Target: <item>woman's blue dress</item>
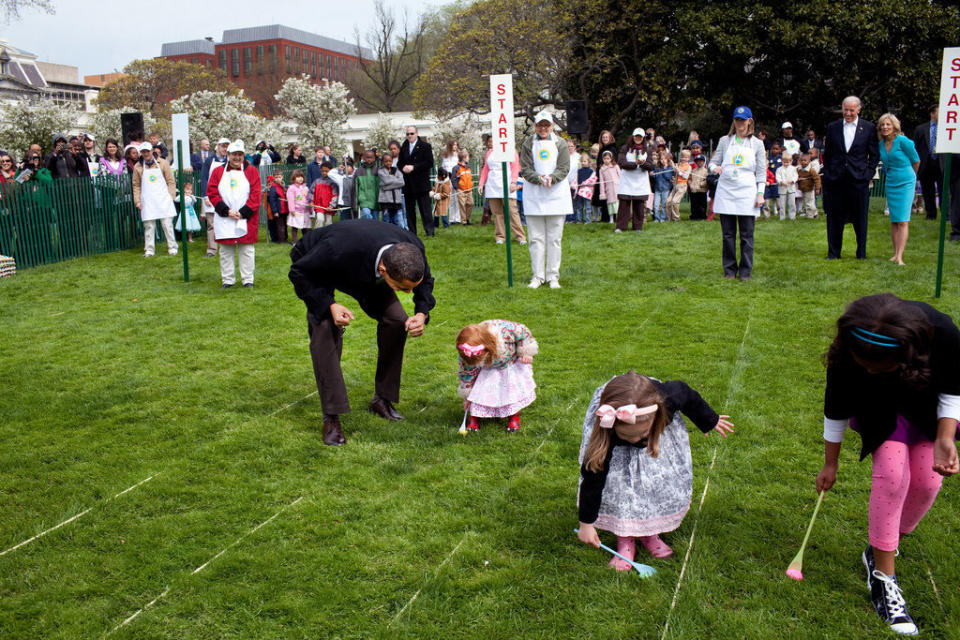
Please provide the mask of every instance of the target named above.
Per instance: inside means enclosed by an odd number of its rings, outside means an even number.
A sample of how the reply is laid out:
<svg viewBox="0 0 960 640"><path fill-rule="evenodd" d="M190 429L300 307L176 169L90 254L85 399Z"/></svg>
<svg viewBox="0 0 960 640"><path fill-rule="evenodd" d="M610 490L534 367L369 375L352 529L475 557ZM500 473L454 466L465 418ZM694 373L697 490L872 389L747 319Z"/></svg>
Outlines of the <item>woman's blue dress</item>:
<svg viewBox="0 0 960 640"><path fill-rule="evenodd" d="M912 164L920 161L915 145L912 140L902 135L897 135L892 142L890 153L887 152L885 141L881 139L879 143L880 158L886 171L886 178L885 187L887 203L890 213L890 222L909 222L915 193L917 177Z"/></svg>

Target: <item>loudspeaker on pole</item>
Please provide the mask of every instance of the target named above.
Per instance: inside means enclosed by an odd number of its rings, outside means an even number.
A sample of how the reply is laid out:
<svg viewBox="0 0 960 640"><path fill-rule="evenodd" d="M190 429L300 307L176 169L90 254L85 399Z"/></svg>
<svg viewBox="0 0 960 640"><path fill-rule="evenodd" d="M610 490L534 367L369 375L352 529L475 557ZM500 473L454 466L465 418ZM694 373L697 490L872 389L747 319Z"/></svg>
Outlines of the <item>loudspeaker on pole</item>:
<svg viewBox="0 0 960 640"><path fill-rule="evenodd" d="M144 132L143 115L138 112L134 113L121 113L121 123L123 142L123 146L127 145L133 140L138 140L142 141L144 138Z"/></svg>
<svg viewBox="0 0 960 640"><path fill-rule="evenodd" d="M565 106L567 118L567 125L566 129L568 133L577 134L587 133L588 129L587 107L585 100L572 100L566 102Z"/></svg>

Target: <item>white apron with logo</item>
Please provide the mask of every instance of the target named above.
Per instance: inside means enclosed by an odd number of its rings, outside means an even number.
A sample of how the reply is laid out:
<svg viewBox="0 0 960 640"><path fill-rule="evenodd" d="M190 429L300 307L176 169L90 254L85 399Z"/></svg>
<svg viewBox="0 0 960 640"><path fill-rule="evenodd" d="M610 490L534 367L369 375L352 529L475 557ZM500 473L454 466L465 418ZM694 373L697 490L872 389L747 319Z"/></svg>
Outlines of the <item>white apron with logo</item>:
<svg viewBox="0 0 960 640"><path fill-rule="evenodd" d="M722 161L722 173L720 174L712 211L719 214L734 215L757 215L756 202L758 190L756 178L756 158L751 137L738 144L735 137L731 137Z"/></svg>
<svg viewBox="0 0 960 640"><path fill-rule="evenodd" d="M503 199L503 163L498 161L493 161L491 153L486 160L487 171L488 170L486 182L484 184L484 197L489 198ZM509 194L509 198L516 199L516 192L512 190ZM510 174L510 168L508 165L508 179Z"/></svg>
<svg viewBox="0 0 960 640"><path fill-rule="evenodd" d="M619 185L617 190L618 195L633 196L637 197L648 196L651 194L651 188L649 172L639 167L635 169L623 169L621 172ZM638 151L634 149L630 149L625 155L626 162L639 164L645 162L647 158L647 154L642 151Z"/></svg>
<svg viewBox="0 0 960 640"><path fill-rule="evenodd" d="M524 215L529 216L548 216L569 215L573 214L573 209L569 182L562 179L549 187L529 182L524 185ZM558 147L552 135L550 139L535 138L532 149L535 170L538 175L551 175L557 167Z"/></svg>
<svg viewBox="0 0 960 640"><path fill-rule="evenodd" d="M229 209L238 211L246 204L250 191L250 185L242 170L225 170L218 185L219 193L224 203ZM241 238L247 234L247 220L243 219L236 220L230 217L217 214L214 217L214 233L217 240Z"/></svg>
<svg viewBox="0 0 960 640"><path fill-rule="evenodd" d="M226 160L222 161L218 161L215 156L210 167L208 177L217 167L222 166L226 164ZM206 202L206 195L204 192L203 209L204 214L209 213L215 213L215 210L213 206L208 206Z"/></svg>
<svg viewBox="0 0 960 640"><path fill-rule="evenodd" d="M154 168L144 168L142 176L140 193L141 209L141 220L146 221L167 218L172 218L176 216L176 210L161 169L154 164Z"/></svg>

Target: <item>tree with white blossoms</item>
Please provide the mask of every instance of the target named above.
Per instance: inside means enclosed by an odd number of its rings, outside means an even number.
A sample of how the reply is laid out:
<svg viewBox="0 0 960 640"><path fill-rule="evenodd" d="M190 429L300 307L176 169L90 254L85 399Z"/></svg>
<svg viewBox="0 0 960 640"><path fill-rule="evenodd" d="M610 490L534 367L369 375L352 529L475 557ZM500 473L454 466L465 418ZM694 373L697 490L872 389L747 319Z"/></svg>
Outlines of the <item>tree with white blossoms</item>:
<svg viewBox="0 0 960 640"><path fill-rule="evenodd" d="M186 113L189 117L190 140L197 141L206 138L212 141L225 137L232 140L239 139L244 141L247 149L251 153L258 139L266 139L275 146L279 141L281 128L275 123L271 123L254 114L255 103L242 95L230 95L224 92L198 91L171 101L170 110L171 114Z"/></svg>
<svg viewBox="0 0 960 640"><path fill-rule="evenodd" d="M483 146L482 133L489 133L489 127L483 125L475 114L469 113L440 121L434 126L434 133L430 140L438 164L442 161L442 157L445 151L446 142L450 139L456 140L460 150L468 151L472 160L478 160L482 161L486 151Z"/></svg>
<svg viewBox="0 0 960 640"><path fill-rule="evenodd" d="M23 99L19 101L0 105L0 122L4 123L0 131L0 148L12 153L18 161L22 158L32 143L40 144L45 154L52 151L52 135L59 133L65 133L76 128L80 112L75 105L60 105L49 99Z"/></svg>
<svg viewBox="0 0 960 640"><path fill-rule="evenodd" d="M394 121L386 114L380 113L375 120L371 123L363 140L364 148L369 149L375 147L381 150L387 149L389 141L394 140L401 141L404 132L402 126Z"/></svg>
<svg viewBox="0 0 960 640"><path fill-rule="evenodd" d="M92 131L96 138L99 148L103 150L106 139L112 138L118 141L122 155L125 142L122 137L121 114L137 112L136 108L128 107L116 109L99 110L92 116ZM155 129L157 122L149 112L142 112L144 129L145 134Z"/></svg>
<svg viewBox="0 0 960 640"><path fill-rule="evenodd" d="M284 117L293 123L292 133L296 136L297 141L309 149L321 145L328 145L337 150L346 149L347 145L339 131L344 128L350 115L356 114L356 108L347 87L339 82L330 82L326 86L313 84L307 75L303 75L299 78L291 77L286 80L278 93L274 96Z"/></svg>

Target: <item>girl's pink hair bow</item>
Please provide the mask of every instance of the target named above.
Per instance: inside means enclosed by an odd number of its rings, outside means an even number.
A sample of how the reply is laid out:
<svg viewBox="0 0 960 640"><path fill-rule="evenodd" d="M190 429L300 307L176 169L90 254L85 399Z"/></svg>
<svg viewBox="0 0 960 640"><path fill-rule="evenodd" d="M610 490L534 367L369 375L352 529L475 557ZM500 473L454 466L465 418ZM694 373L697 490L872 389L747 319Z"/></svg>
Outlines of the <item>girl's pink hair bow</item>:
<svg viewBox="0 0 960 640"><path fill-rule="evenodd" d="M635 424L638 417L654 413L658 409L658 405L654 404L639 408L634 404L630 404L622 406L616 409L610 405L604 404L597 409L596 414L600 420L599 424L603 428L612 428L617 420L627 424Z"/></svg>
<svg viewBox="0 0 960 640"><path fill-rule="evenodd" d="M480 354L485 350L485 346L481 344L479 345L472 345L465 343L458 345L459 350L467 357L472 357Z"/></svg>

